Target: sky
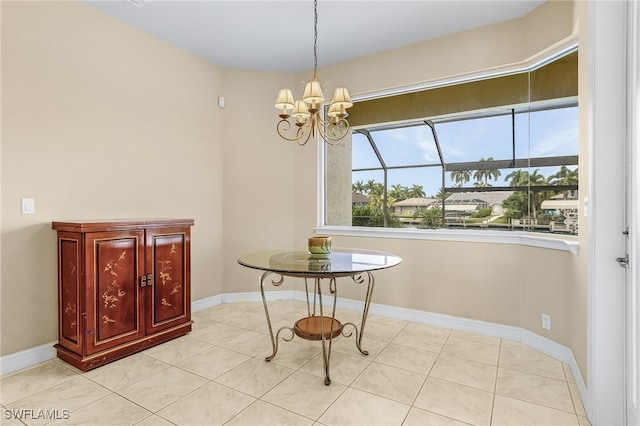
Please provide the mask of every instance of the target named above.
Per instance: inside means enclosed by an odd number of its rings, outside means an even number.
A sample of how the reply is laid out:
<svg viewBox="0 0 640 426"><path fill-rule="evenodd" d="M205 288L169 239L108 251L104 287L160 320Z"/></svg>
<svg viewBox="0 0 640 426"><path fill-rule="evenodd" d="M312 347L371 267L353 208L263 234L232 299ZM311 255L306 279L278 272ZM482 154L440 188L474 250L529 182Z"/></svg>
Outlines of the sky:
<svg viewBox="0 0 640 426"><path fill-rule="evenodd" d="M495 160L512 159L512 119L510 115L498 116L439 123L435 125L444 160L448 163L475 161L490 157ZM571 107L515 115L516 158L578 155L578 107ZM371 133L387 166L414 165L428 164L439 165L440 161L433 135L430 128L426 125L400 129L375 131ZM415 184L422 185L427 196L436 195L441 187L441 167L420 167L422 168L390 170L388 174L388 185L400 184L409 188ZM358 134L353 135L353 169L381 166L365 136ZM373 180L383 183L383 171L353 172L353 182ZM503 169L497 181L490 181L491 186L508 186L505 177L515 169ZM560 167L540 168L539 172L546 177L555 173ZM447 172L445 186L454 186ZM473 177L465 186L473 186L475 181ZM578 166L569 166L573 171Z"/></svg>

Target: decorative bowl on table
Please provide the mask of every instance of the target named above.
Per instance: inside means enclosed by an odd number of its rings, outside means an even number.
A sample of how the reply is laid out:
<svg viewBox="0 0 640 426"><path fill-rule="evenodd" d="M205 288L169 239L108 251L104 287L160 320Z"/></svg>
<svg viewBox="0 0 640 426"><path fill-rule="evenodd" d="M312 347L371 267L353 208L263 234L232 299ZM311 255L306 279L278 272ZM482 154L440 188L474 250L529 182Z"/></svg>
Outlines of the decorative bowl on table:
<svg viewBox="0 0 640 426"><path fill-rule="evenodd" d="M315 257L328 257L332 250L331 240L331 236L314 236L308 238L308 248L309 254Z"/></svg>

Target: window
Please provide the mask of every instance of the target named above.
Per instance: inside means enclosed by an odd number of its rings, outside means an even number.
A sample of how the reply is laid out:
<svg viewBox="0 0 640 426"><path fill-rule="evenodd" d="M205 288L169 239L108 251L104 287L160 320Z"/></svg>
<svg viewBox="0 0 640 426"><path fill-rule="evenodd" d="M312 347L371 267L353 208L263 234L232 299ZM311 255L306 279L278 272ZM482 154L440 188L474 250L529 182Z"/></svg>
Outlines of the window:
<svg viewBox="0 0 640 426"><path fill-rule="evenodd" d="M457 87L435 89L438 93L404 94L391 101L387 98L365 107L352 126L352 134L343 145L325 147L325 225L430 229L465 229L520 230L551 233L578 234L578 123L577 84L565 69L577 64L577 54L573 53L531 72L489 82L465 83L462 91ZM384 122L386 111L397 116L404 108L403 117L419 115L420 117ZM488 107L465 109L470 104ZM428 100L440 100L434 108ZM515 99L521 102L498 105Z"/></svg>

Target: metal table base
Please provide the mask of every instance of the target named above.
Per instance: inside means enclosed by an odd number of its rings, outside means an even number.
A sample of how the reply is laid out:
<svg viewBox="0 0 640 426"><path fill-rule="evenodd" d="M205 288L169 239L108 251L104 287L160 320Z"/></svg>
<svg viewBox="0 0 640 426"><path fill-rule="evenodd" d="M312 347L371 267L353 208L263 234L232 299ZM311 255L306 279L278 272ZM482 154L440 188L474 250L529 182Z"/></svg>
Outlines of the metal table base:
<svg viewBox="0 0 640 426"><path fill-rule="evenodd" d="M346 276L351 278L357 284L366 284L367 288L360 327L352 322L342 323L335 318L335 314L337 298L337 284L336 277L304 277L307 308L307 317L302 318L295 323L293 327L282 326L274 336L267 301L265 295L265 283L270 275L278 275L279 279L271 279L271 284L277 287L283 284L285 275L271 271L265 271L260 278L260 289L273 350L272 354L265 358L267 362L272 360L277 355L279 338L285 341L292 341L295 335L308 340L320 340L322 345L324 384L328 386L331 382L330 375L330 361L333 338L341 334L345 337L351 337L355 332L355 342L358 349L363 355L368 355L368 351L362 350L362 341L375 281L372 273L368 271ZM333 299L330 315L325 315L322 288L323 280L328 282L328 291ZM308 279L313 279L313 290L309 291ZM284 330L289 331L288 335L280 336Z"/></svg>

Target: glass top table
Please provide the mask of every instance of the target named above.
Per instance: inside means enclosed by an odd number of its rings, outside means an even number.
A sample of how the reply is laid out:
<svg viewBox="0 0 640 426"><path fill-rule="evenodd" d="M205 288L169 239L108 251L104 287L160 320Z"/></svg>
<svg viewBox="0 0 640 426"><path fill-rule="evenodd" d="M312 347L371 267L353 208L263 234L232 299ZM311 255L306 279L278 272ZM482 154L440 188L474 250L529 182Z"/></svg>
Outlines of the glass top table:
<svg viewBox="0 0 640 426"><path fill-rule="evenodd" d="M260 289L271 340L273 353L264 359L269 362L276 356L281 333L288 332L281 339L289 342L296 336L309 340L319 340L322 344L324 376L325 385L331 384L329 369L332 341L339 336L350 337L354 332L356 346L363 355L368 355L367 351L363 350L361 344L375 281L372 272L393 267L401 263L401 257L387 252L362 249L336 248L327 255L317 255L304 251L265 250L243 255L237 260L240 265L250 268L264 271L260 277ZM293 327L283 326L274 335L264 288L267 280L272 274L280 277L269 281L276 287L284 284L284 276L304 279L307 307L307 315L296 322ZM358 285L366 285L366 292L364 300L362 318L359 326L351 322L341 323L335 316L336 303L338 298L337 278L350 277L352 282ZM330 299L331 311L326 313L323 301L323 283L328 285L328 291L325 295L325 299ZM308 279L313 279L313 286L310 292Z"/></svg>
<svg viewBox="0 0 640 426"><path fill-rule="evenodd" d="M360 249L334 249L330 254L322 256L310 254L306 251L288 251L268 250L247 254L239 258L238 262L242 265L248 267L290 276L325 277L351 276L369 271L373 271L393 267L400 263L402 259L394 254L380 251Z"/></svg>

